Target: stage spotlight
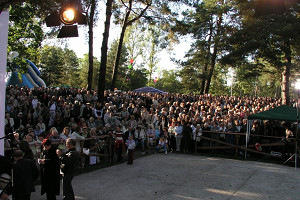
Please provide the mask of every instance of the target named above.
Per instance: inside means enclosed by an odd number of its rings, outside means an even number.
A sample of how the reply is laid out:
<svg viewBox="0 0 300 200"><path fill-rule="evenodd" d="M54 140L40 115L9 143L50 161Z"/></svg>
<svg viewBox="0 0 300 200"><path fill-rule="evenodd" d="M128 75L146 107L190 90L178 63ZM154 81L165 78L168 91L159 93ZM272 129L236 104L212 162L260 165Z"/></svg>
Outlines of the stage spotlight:
<svg viewBox="0 0 300 200"><path fill-rule="evenodd" d="M76 22L75 19L75 11L73 9L69 8L70 9L62 10L60 14L60 18L61 22L65 24L66 25L71 25L75 23Z"/></svg>
<svg viewBox="0 0 300 200"><path fill-rule="evenodd" d="M60 26L62 22L63 25L58 35L58 38L69 37L78 37L78 32L77 25L73 25L76 24L83 25L87 24L86 15L83 14L81 2L80 0L66 0L62 2L59 12L55 11L45 18L46 25L49 27L56 26Z"/></svg>

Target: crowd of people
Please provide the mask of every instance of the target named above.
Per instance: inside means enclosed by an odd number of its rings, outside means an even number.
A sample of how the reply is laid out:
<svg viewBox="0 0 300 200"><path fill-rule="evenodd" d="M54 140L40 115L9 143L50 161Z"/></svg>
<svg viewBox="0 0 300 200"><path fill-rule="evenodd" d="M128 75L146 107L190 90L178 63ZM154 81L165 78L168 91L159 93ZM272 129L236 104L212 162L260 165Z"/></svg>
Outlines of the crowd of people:
<svg viewBox="0 0 300 200"><path fill-rule="evenodd" d="M113 150L117 155L117 161L121 163L123 153L128 149L128 165L133 163L133 151L137 146L144 153L148 147L155 146L157 151L162 151L166 154L173 151L187 153L195 150L195 143L207 145L196 136L204 136L218 140L234 143L235 138L231 135L221 133L232 132L245 133L247 125L247 116L263 111L280 106L281 98L260 97L216 96L209 95L179 94L142 93L115 91L105 91L105 100L102 105L98 100L97 91L74 88L49 88L35 87L31 89L23 87L8 86L6 91L5 120L6 147L15 147L23 150L25 158L34 159L39 157L43 151L41 147L43 142L46 138L56 145L62 152L67 151L64 144L68 138L75 139L95 138L102 135L111 135L114 140ZM287 139L294 136L296 127L289 123L284 123L276 121L254 121L250 132L256 135L275 136ZM84 141L84 147L88 149L97 143L97 139ZM251 137L249 142L255 144L262 141L261 137ZM88 164L93 165L97 163L97 157L89 156ZM205 133L211 131L216 133ZM291 105L295 104L292 100Z"/></svg>

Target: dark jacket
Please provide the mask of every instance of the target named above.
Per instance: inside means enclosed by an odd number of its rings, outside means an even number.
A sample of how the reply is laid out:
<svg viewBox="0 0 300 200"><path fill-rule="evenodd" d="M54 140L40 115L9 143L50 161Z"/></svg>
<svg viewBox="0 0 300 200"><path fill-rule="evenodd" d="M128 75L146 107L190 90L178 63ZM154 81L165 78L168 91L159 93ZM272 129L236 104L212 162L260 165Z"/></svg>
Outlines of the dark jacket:
<svg viewBox="0 0 300 200"><path fill-rule="evenodd" d="M39 174L38 169L34 161L22 158L15 163L13 167L13 173L14 193L20 195L25 195L35 191L34 185L34 181L38 178Z"/></svg>
<svg viewBox="0 0 300 200"><path fill-rule="evenodd" d="M68 150L65 154L60 157L61 166L63 166L62 168L62 172L65 174L74 174L75 172L78 168L80 164L80 158L79 154L76 150L75 148Z"/></svg>
<svg viewBox="0 0 300 200"><path fill-rule="evenodd" d="M59 195L60 189L60 166L59 159L56 153L56 148L52 146L49 150L47 150L43 151L41 157L42 159L46 159L44 165L41 165L41 195L43 195L46 191L48 194Z"/></svg>

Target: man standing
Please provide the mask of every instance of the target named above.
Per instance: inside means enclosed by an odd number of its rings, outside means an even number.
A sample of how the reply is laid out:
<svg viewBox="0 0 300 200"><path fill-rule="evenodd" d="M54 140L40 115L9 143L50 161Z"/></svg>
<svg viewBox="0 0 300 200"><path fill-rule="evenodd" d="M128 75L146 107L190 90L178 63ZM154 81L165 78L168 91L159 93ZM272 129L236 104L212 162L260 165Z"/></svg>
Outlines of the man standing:
<svg viewBox="0 0 300 200"><path fill-rule="evenodd" d="M34 161L32 160L24 159L23 157L24 153L20 150L16 150L14 153L14 158L15 162L13 166L13 194L15 198L15 200L30 200L31 192L35 191L34 185L34 181L37 179L39 174L38 169Z"/></svg>
<svg viewBox="0 0 300 200"><path fill-rule="evenodd" d="M41 157L41 159L39 159L39 163L41 166L41 194L42 196L45 192L46 194L47 200L56 200L56 196L59 195L60 189L60 168L59 159L56 153L56 148L52 145L50 140L48 139L44 139L42 143L43 147L43 151Z"/></svg>
<svg viewBox="0 0 300 200"><path fill-rule="evenodd" d="M68 150L65 154L61 154L63 153L58 149L57 148L56 152L59 157L61 164L61 170L63 173L63 190L64 200L75 200L74 192L73 190L72 183L71 183L74 176L75 171L78 167L80 163L80 158L79 154L76 150L76 143L74 139L68 138L66 141L66 146Z"/></svg>

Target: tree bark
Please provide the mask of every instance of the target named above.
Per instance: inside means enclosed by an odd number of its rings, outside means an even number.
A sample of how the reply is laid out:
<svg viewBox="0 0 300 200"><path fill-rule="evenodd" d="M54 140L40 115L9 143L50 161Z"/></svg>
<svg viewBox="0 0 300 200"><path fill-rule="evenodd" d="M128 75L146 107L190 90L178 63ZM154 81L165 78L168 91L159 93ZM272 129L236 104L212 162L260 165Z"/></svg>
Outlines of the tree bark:
<svg viewBox="0 0 300 200"><path fill-rule="evenodd" d="M219 38L218 40L220 34L222 21L222 15L220 15L217 24L217 29L214 43L214 47L211 59L211 63L209 69L207 78L205 86L205 94L208 94L209 92L211 80L213 75L214 69L216 62L217 55L219 42Z"/></svg>
<svg viewBox="0 0 300 200"><path fill-rule="evenodd" d="M152 41L151 49L149 65L149 76L148 85L149 87L152 80L152 78L154 63L154 56L153 52L155 47L155 43L153 42Z"/></svg>
<svg viewBox="0 0 300 200"><path fill-rule="evenodd" d="M207 73L208 67L206 63L205 64L203 70L203 75L204 75L202 79L201 86L200 94L203 95L205 91L206 82L207 78ZM210 58L210 51L212 36L213 28L212 24L210 24L210 28L209 37L207 42L208 46L207 54L206 57L208 61Z"/></svg>
<svg viewBox="0 0 300 200"><path fill-rule="evenodd" d="M91 90L92 89L93 75L93 67L94 63L93 54L93 33L94 17L96 5L96 0L92 0L91 3L91 7L89 19L89 62L88 79L88 83L87 90Z"/></svg>
<svg viewBox="0 0 300 200"><path fill-rule="evenodd" d="M146 10L150 7L151 3L147 3L146 7L142 10L140 14L134 18L128 21L130 14L132 10L132 4L133 0L129 0L128 5L129 3L123 24L122 29L120 36L118 48L114 66L112 78L111 89L113 91L116 85L116 81L118 72L119 65L123 43L124 38L125 34L126 28L134 22L142 17Z"/></svg>
<svg viewBox="0 0 300 200"><path fill-rule="evenodd" d="M111 87L111 91L114 91L115 85L116 87L116 82L117 76L119 65L123 43L124 38L126 29L128 25L127 22L129 18L131 12L132 4L132 0L130 0L129 3L129 7L126 13L122 28L120 36L119 41L117 52L117 53L113 70L112 79Z"/></svg>
<svg viewBox="0 0 300 200"><path fill-rule="evenodd" d="M282 74L282 95L281 93L282 99L282 104L285 105L289 105L290 101L289 90L289 82L291 66L291 56L288 56L287 59L287 63L284 67L284 70Z"/></svg>
<svg viewBox="0 0 300 200"><path fill-rule="evenodd" d="M113 0L107 0L106 7L106 18L102 44L101 51L101 60L99 73L98 90L98 99L103 105L104 101L104 97L105 83L105 78L107 61L107 57L108 41L109 36L110 24L112 12L112 8Z"/></svg>

